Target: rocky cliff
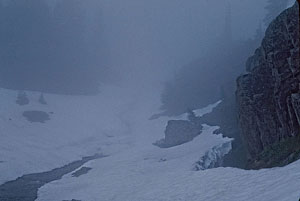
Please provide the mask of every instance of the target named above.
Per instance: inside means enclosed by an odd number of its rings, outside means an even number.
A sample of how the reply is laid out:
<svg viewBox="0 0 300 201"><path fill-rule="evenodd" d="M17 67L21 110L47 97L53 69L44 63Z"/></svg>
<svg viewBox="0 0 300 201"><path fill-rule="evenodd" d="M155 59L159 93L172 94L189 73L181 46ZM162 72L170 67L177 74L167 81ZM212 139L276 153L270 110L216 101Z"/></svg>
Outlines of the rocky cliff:
<svg viewBox="0 0 300 201"><path fill-rule="evenodd" d="M299 10L298 3L294 3L296 4L282 13L270 24L260 47L256 50L254 55L247 60L247 73L238 78L236 95L238 108L238 115L242 136L246 144L251 162L254 167L264 167L275 166L282 163L287 158L293 156L293 160L299 157L294 155L300 145L286 152L283 156L276 159L276 162L271 158L281 153L268 154L273 146L279 147L277 151L282 149L286 150L285 146L290 147L287 143L291 138L300 136L300 77L299 54Z"/></svg>

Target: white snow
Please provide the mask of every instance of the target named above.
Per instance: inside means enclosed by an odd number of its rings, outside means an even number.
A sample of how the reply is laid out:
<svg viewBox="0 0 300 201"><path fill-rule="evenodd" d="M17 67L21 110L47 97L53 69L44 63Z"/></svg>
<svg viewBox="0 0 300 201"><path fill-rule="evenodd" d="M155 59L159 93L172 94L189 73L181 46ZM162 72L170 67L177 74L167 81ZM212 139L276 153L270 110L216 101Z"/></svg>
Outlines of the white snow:
<svg viewBox="0 0 300 201"><path fill-rule="evenodd" d="M205 114L212 112L214 108L218 106L222 101L223 100L220 100L213 104L211 104L204 108L200 109L193 110L194 113L196 117L201 117ZM177 120L188 120L188 113L183 113L183 114L176 116L171 117L172 119Z"/></svg>
<svg viewBox="0 0 300 201"><path fill-rule="evenodd" d="M0 89L0 133L1 137L0 150L0 167L0 172L5 172L5 174L0 174L0 183L12 180L24 174L47 171L64 165L79 159L84 156L93 155L98 152L101 153L103 148L109 145L113 140L124 144L124 146L130 146L126 143L130 139L122 135L128 128L122 119L122 112L127 110L129 100L124 96L120 99L114 95L124 93L118 87L110 87L102 90L102 96L92 96L88 97L80 96L63 96L44 94L48 105L42 105L38 103L39 93L31 92L26 92L30 100L30 104L25 106L20 106L15 103L17 92L3 89ZM47 112L55 112L50 116L51 120L44 123L29 123L22 115L23 111L28 110L39 110Z"/></svg>
<svg viewBox="0 0 300 201"><path fill-rule="evenodd" d="M158 94L143 91L126 90L118 87L107 87L98 96L63 96L44 94L48 105L42 105L38 103L39 93L27 92L31 103L26 106L19 106L15 104L17 92L1 89L0 94L1 103L0 108L0 123L1 127L0 158L0 172L6 174L0 174L0 183L14 179L24 174L48 171L79 159L84 156L102 153L110 156L89 162L83 166L93 168L90 172L77 178L67 174L60 180L49 183L39 189L37 201L58 201L75 199L85 201L206 201L225 200L236 201L287 201L298 200L300 195L300 160L286 167L257 171L249 171L230 168L219 168L201 171L193 171L194 166L206 153L231 141L232 140L212 133L218 127L204 126L203 133L190 142L185 144L167 149L161 149L151 144L157 140L163 138L165 127L169 118L164 117L151 121L147 119L156 112L160 104ZM54 113L45 124L28 122L21 114L26 110L40 110ZM197 112L198 116L210 111L217 105L211 105Z"/></svg>
<svg viewBox="0 0 300 201"><path fill-rule="evenodd" d="M250 171L228 168L220 168L203 171L194 172L182 169L175 166L171 167L162 163L160 169L158 164L140 161L138 164L134 159L130 162L121 161L115 164L117 167L110 168L110 161L98 161L90 165L96 168L102 167L102 173L96 169L92 170L89 174L76 179L66 175L63 180L46 185L39 192L39 197L38 201L46 201L51 200L56 201L75 198L80 200L93 201L104 201L108 200L125 201L214 201L218 200L227 201L291 201L298 200L300 195L299 191L300 181L299 161L287 167L267 170L255 171ZM128 167L133 168L128 171Z"/></svg>
<svg viewBox="0 0 300 201"><path fill-rule="evenodd" d="M209 106L202 109L198 109L193 111L194 112L196 116L201 117L205 114L212 112L212 110L216 107L221 103L222 103L222 100L219 101L213 104L209 105Z"/></svg>

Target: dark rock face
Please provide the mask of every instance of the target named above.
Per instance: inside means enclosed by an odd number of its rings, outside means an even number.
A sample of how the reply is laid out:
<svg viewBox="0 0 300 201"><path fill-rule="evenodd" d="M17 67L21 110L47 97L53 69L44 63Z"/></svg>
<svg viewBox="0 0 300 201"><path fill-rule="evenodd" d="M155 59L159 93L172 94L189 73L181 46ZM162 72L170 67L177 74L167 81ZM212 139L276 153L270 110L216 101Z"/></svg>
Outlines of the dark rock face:
<svg viewBox="0 0 300 201"><path fill-rule="evenodd" d="M286 10L273 21L268 28L264 39L260 48L256 50L254 55L247 62L247 69L248 73L239 77L237 81L237 90L236 94L238 109L238 116L243 138L247 146L250 158L254 159L267 148L288 138L300 135L300 77L299 54L299 13L298 2L293 7Z"/></svg>
<svg viewBox="0 0 300 201"><path fill-rule="evenodd" d="M165 131L165 139L160 140L153 144L163 148L167 148L183 144L191 141L196 137L201 134L202 130L202 125L199 123L195 121L195 122L184 120L171 120L169 121Z"/></svg>
<svg viewBox="0 0 300 201"><path fill-rule="evenodd" d="M188 142L192 140L201 133L202 128L201 124L199 125L195 123L189 121L179 120L173 120L169 121L165 131L165 140L166 144L173 145L179 145Z"/></svg>

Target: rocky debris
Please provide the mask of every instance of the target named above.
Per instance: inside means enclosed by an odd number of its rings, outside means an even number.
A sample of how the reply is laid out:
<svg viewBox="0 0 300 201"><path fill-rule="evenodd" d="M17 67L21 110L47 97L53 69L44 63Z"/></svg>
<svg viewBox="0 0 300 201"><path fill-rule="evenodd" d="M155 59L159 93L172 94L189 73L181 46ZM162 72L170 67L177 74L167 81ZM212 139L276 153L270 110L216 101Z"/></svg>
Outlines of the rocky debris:
<svg viewBox="0 0 300 201"><path fill-rule="evenodd" d="M71 200L62 200L65 201L82 201L80 200L73 199Z"/></svg>
<svg viewBox="0 0 300 201"><path fill-rule="evenodd" d="M154 145L158 146L162 148L167 148L183 144L191 141L196 137L201 134L202 130L202 124L196 121L182 120L169 120L165 132L165 138L154 143Z"/></svg>
<svg viewBox="0 0 300 201"><path fill-rule="evenodd" d="M16 102L16 104L23 106L23 105L27 105L29 104L29 100L26 93L22 91L19 91Z"/></svg>
<svg viewBox="0 0 300 201"><path fill-rule="evenodd" d="M34 123L44 123L49 120L50 120L50 117L48 113L43 111L26 111L22 113L24 114L23 115L29 122Z"/></svg>
<svg viewBox="0 0 300 201"><path fill-rule="evenodd" d="M162 158L157 162L166 162L168 160L166 158Z"/></svg>
<svg viewBox="0 0 300 201"><path fill-rule="evenodd" d="M300 135L300 84L299 47L299 12L298 3L294 3L296 4L282 13L271 23L266 32L265 38L263 39L261 47L256 50L254 56L251 57L246 64L248 73L241 76L237 79L237 89L236 94L238 109L238 116L243 138L249 152L249 156L252 160L256 160L259 155L271 146L286 139Z"/></svg>
<svg viewBox="0 0 300 201"><path fill-rule="evenodd" d="M72 177L79 177L86 174L91 170L93 169L88 167L87 167L83 167L81 168L75 172L73 174L72 172Z"/></svg>

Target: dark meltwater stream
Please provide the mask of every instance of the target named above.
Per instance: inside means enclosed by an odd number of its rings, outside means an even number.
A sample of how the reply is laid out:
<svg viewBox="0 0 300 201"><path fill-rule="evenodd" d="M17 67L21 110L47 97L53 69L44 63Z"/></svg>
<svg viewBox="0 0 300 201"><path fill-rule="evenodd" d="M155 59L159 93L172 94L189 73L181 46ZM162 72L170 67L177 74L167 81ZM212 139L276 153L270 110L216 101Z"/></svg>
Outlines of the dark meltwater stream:
<svg viewBox="0 0 300 201"><path fill-rule="evenodd" d="M37 173L25 175L16 179L17 180L7 182L1 185L0 186L0 201L33 201L37 199L38 189L44 185L51 182L56 180L60 180L63 176L72 172L79 168L89 161L94 160L105 157L107 156L100 154L94 154L96 155L81 158L81 160L75 161L64 166L63 167L57 168L47 172ZM80 169L77 175L76 171L73 176L77 176L88 172L84 169Z"/></svg>

